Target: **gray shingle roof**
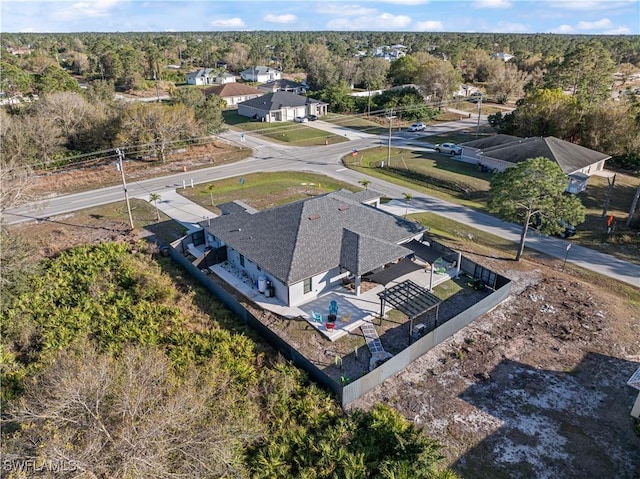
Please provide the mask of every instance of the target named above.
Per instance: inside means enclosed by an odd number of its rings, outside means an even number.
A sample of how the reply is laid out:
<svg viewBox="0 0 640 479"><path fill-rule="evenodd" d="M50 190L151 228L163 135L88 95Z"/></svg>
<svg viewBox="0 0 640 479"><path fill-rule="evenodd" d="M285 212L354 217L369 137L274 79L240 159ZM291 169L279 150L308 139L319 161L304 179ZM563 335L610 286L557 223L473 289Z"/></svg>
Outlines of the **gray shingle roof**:
<svg viewBox="0 0 640 479"><path fill-rule="evenodd" d="M247 106L265 111L278 111L286 107L297 107L309 104L315 104L324 103L317 100L299 95L291 92L277 91L239 103L239 105Z"/></svg>
<svg viewBox="0 0 640 479"><path fill-rule="evenodd" d="M608 160L610 156L582 146L553 137L516 138L516 140L508 142L508 135L497 135L505 138L497 139L495 146L490 146L490 137L465 143L464 145L480 149L484 156L511 163L519 163L531 158L545 157L556 162L565 174L570 174L603 160Z"/></svg>
<svg viewBox="0 0 640 479"><path fill-rule="evenodd" d="M410 253L407 249L396 245L410 239L424 230L422 226L369 206L365 205L341 192L307 199L251 214L245 211L239 212L233 208L220 207L230 213L213 219L205 229L285 284L293 284L341 265L357 272L365 272Z"/></svg>
<svg viewBox="0 0 640 479"><path fill-rule="evenodd" d="M297 88L305 86L301 83L286 79L280 79L276 80L273 80L262 84L258 86L258 88L271 90L274 88Z"/></svg>

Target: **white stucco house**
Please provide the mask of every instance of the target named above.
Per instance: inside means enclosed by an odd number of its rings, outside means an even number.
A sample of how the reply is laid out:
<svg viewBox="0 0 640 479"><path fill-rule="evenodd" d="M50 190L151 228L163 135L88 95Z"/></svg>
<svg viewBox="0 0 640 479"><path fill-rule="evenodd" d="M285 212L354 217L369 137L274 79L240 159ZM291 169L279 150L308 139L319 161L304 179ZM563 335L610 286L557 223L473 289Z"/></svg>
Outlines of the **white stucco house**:
<svg viewBox="0 0 640 479"><path fill-rule="evenodd" d="M610 156L582 146L553 137L539 137L521 138L509 135L500 134L475 140L461 144L462 152L460 160L475 164L489 171L498 172L531 158L544 157L556 162L560 168L568 177L567 192L577 194L585 189L590 176L603 170L606 161Z"/></svg>
<svg viewBox="0 0 640 479"><path fill-rule="evenodd" d="M343 279L350 278L354 281L355 294L359 295L362 274L380 271L386 266L415 254L413 248L423 237L424 227L418 223L407 220L378 209L380 194L367 189L354 193L344 189L261 211L238 202L227 203L219 206L223 214L202 224L203 230L192 235L205 235L197 241L220 260L225 260L251 278L262 277L273 286L274 296L285 306L296 306L316 298L327 290L340 287Z"/></svg>
<svg viewBox="0 0 640 479"><path fill-rule="evenodd" d="M269 93L262 96L245 101L238 104L238 114L247 117L266 122L273 122L292 121L297 117L303 117L311 115L322 116L327 114L328 104L312 98L308 98L291 92L277 91L278 92Z"/></svg>
<svg viewBox="0 0 640 479"><path fill-rule="evenodd" d="M281 71L270 67L262 66L256 66L245 70L240 73L242 80L247 81L263 83L267 82L281 79Z"/></svg>

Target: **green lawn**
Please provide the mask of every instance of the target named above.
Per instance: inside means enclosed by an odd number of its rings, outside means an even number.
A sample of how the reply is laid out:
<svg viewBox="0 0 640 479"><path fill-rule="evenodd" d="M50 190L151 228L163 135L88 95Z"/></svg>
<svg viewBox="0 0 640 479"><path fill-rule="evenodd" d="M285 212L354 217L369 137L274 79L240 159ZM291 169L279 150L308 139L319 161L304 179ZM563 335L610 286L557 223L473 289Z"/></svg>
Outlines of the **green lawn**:
<svg viewBox="0 0 640 479"><path fill-rule="evenodd" d="M391 148L391 171L388 170L388 149L384 146L361 151L357 157L348 156L343 159L344 163L350 168L360 172L396 183L443 199L479 209L486 209L485 203L488 197L490 174L479 172L475 165L455 160L451 156L438 153ZM384 161L385 168L380 168ZM375 190L375 183L371 187Z"/></svg>
<svg viewBox="0 0 640 479"><path fill-rule="evenodd" d="M386 127L375 121L369 119L365 116L342 115L334 113L330 113L321 120L340 126L345 127L371 134L383 134L388 131L388 126Z"/></svg>
<svg viewBox="0 0 640 479"><path fill-rule="evenodd" d="M480 173L475 165L456 160L448 155L441 155L437 153L391 148L391 169L387 168L388 164L388 149L384 146L361 151L355 158L350 155L343 157L345 165L356 171L443 199L489 213L486 206L489 196L489 187L492 173ZM607 234L602 211L608 188L607 178L597 176L591 176L587 190L578 195L586 208L586 221L578 226L576 235L570 241L636 263L640 263L640 238L637 227L626 229L625 224L634 194L640 183L640 178L618 173L608 212L616 218L616 226L611 234ZM444 141L464 142L475 136L472 132L461 132L435 137L428 137L425 141L436 143ZM375 180L370 186L375 190ZM385 167L381 167L384 161Z"/></svg>
<svg viewBox="0 0 640 479"><path fill-rule="evenodd" d="M236 130L250 134L254 134L262 136L272 141L285 144L289 144L293 146L320 146L318 145L340 143L348 140L343 137L299 123L291 122L279 122L269 123L252 121L251 119L238 115L236 110L230 110L223 113L224 120L227 125L231 126Z"/></svg>
<svg viewBox="0 0 640 479"><path fill-rule="evenodd" d="M215 213L220 214L219 208L212 206L236 200L240 200L259 210L271 208L279 205L344 188L354 191L358 190L350 185L324 176L310 173L286 172L278 172L276 173L256 173L243 176L244 183L240 183L240 178L236 177L219 180L206 184L197 185L193 188L179 190L179 193Z"/></svg>

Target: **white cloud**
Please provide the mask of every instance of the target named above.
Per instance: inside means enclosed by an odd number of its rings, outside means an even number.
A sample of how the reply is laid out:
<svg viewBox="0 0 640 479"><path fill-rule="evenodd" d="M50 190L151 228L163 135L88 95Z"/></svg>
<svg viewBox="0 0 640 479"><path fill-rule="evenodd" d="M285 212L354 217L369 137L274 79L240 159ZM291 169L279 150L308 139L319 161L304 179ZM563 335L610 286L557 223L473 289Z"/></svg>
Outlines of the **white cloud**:
<svg viewBox="0 0 640 479"><path fill-rule="evenodd" d="M381 0L385 3L404 5L420 5L424 4L429 3L430 0Z"/></svg>
<svg viewBox="0 0 640 479"><path fill-rule="evenodd" d="M367 30L386 30L403 29L411 23L411 18L405 15L395 15L388 13L384 13L376 16L365 16L350 18L341 18L330 20L327 24L328 30L346 30L350 31Z"/></svg>
<svg viewBox="0 0 640 479"><path fill-rule="evenodd" d="M423 21L415 23L415 31L444 31L444 26L441 21Z"/></svg>
<svg viewBox="0 0 640 479"><path fill-rule="evenodd" d="M518 23L504 22L499 22L493 30L498 32L505 33L528 33L531 29L526 25Z"/></svg>
<svg viewBox="0 0 640 479"><path fill-rule="evenodd" d="M234 18L224 19L213 20L211 23L212 26L222 28L243 28L245 25L244 21L241 18L235 17Z"/></svg>
<svg viewBox="0 0 640 479"><path fill-rule="evenodd" d="M317 13L333 15L352 16L374 15L377 11L376 9L354 4L341 4L331 3L327 4L321 3L316 8Z"/></svg>
<svg viewBox="0 0 640 479"><path fill-rule="evenodd" d="M573 26L564 24L551 31L554 33L565 33L565 34L574 32L574 28Z"/></svg>
<svg viewBox="0 0 640 479"><path fill-rule="evenodd" d="M622 26L620 26L616 28L611 30L604 31L603 34L608 35L626 35L631 33L631 32L630 28Z"/></svg>
<svg viewBox="0 0 640 479"><path fill-rule="evenodd" d="M276 15L272 14L268 14L263 17L265 22L283 24L292 23L297 21L297 17L295 15L291 14Z"/></svg>
<svg viewBox="0 0 640 479"><path fill-rule="evenodd" d="M579 30L589 30L607 28L612 28L612 22L607 18L603 18L603 19L593 22L579 21L576 28Z"/></svg>
<svg viewBox="0 0 640 479"><path fill-rule="evenodd" d="M595 21L580 21L574 25L563 24L551 31L554 33L566 34L571 33L582 33L587 32L592 33L613 35L618 34L626 34L630 33L630 28L623 26L614 26L610 19L605 18Z"/></svg>
<svg viewBox="0 0 640 479"><path fill-rule="evenodd" d="M610 10L637 4L637 0L547 0L547 5L552 8L568 10L589 11L589 12L599 10Z"/></svg>
<svg viewBox="0 0 640 479"><path fill-rule="evenodd" d="M105 17L110 15L112 9L116 7L120 0L98 0L91 2L87 1L68 4L63 4L65 6L56 11L51 12L53 17L60 20L72 20L90 17L94 18L99 17Z"/></svg>
<svg viewBox="0 0 640 479"><path fill-rule="evenodd" d="M473 3L473 7L478 9L491 8L510 8L512 5L512 3L506 0L478 0Z"/></svg>

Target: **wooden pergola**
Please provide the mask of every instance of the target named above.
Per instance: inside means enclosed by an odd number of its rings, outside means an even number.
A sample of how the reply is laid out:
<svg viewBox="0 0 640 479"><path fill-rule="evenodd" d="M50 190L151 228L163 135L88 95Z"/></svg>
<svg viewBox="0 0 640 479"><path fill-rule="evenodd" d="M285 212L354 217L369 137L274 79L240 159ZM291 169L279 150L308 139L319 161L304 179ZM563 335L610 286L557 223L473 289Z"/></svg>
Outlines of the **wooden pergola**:
<svg viewBox="0 0 640 479"><path fill-rule="evenodd" d="M439 306L442 302L442 300L424 288L409 280L400 283L378 293L381 303L380 318L384 317L384 310L387 303L410 318L410 328L409 332L410 338L413 330L413 321L417 318L435 308L436 312L435 324L437 325L439 310Z"/></svg>

